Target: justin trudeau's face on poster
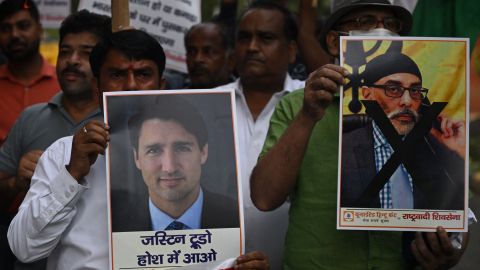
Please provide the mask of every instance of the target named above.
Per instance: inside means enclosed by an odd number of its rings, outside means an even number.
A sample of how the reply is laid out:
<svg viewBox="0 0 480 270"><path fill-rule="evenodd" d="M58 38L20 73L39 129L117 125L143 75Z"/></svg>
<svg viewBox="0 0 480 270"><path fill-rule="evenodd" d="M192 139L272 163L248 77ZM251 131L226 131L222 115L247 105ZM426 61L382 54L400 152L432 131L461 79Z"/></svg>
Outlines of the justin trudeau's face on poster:
<svg viewBox="0 0 480 270"><path fill-rule="evenodd" d="M208 144L200 147L195 136L187 131L182 125L172 120L153 119L149 119L143 122L139 133L138 148L134 153L134 157L136 166L141 172L144 181L148 189L149 195L153 202L157 207L162 208L162 204L168 204L177 203L182 204L191 202L193 204L197 197L200 189L200 182L202 165L206 162L208 155Z"/></svg>

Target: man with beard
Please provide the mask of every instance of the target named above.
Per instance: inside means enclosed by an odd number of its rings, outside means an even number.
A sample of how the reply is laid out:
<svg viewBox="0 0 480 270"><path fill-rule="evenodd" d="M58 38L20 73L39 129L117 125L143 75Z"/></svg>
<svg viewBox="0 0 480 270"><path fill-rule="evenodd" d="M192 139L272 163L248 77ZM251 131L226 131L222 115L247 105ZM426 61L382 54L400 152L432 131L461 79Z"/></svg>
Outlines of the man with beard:
<svg viewBox="0 0 480 270"><path fill-rule="evenodd" d="M9 228L8 234L9 244L17 258L24 262L32 262L47 257L47 269L108 269L108 237L105 162L105 150L109 141L109 127L99 120L91 120L71 136L61 138L48 147L39 160L28 192ZM164 88L165 82L162 76L165 68L165 55L162 47L153 37L140 30L131 29L104 35L105 39L94 47L89 58L98 96L107 91L155 90ZM268 269L268 259L260 252L251 252L237 258L237 269Z"/></svg>
<svg viewBox="0 0 480 270"><path fill-rule="evenodd" d="M0 108L2 108L2 115L0 118L0 146L4 142L10 129L21 112L27 107L34 104L48 101L60 89L55 72L55 68L44 60L39 52L39 46L43 30L39 20L39 16L38 9L32 0L8 0L0 3L0 49L7 59L7 63L0 67Z"/></svg>
<svg viewBox="0 0 480 270"><path fill-rule="evenodd" d="M381 232L336 230L337 212L338 140L340 100L338 96L339 86L346 85L349 74L345 68L332 64L326 64L310 74L304 89L291 93L280 100L271 118L269 130L260 157L251 177L251 196L255 206L264 211L274 210L289 198L291 204L288 229L286 239L284 269L412 269L415 263L426 269L448 269L458 262L468 243L468 233L462 233L461 249L456 249L450 241L446 229L438 226L437 232L415 233L413 241L409 241L403 232ZM329 54L338 58L340 54L339 37L343 34L356 35L408 35L412 25L412 14L407 10L386 0L346 0L333 2L333 9L322 30L320 44ZM417 262L412 261L412 253Z"/></svg>
<svg viewBox="0 0 480 270"><path fill-rule="evenodd" d="M212 88L229 83L231 79L233 67L232 50L232 46L227 28L219 23L211 22L207 22L192 26L189 31L185 34L186 59L190 84L187 86L191 89L205 89Z"/></svg>
<svg viewBox="0 0 480 270"><path fill-rule="evenodd" d="M31 106L22 112L9 134L6 141L0 149L0 192L2 199L2 211L9 211L9 217L2 226L6 225L4 233L19 204L27 192L37 161L45 149L57 139L72 134L80 127L84 126L87 121L94 119L101 119L101 114L98 108L98 96L93 93L92 84L93 75L90 68L89 59L90 52L95 45L109 33L111 25L109 18L83 10L66 18L63 22L60 29L59 53L57 61L57 73L62 91L58 93L47 103L43 103Z"/></svg>
<svg viewBox="0 0 480 270"><path fill-rule="evenodd" d="M390 144L379 126L375 121L365 126L344 134L342 142L341 207L413 209L460 210L465 209L464 194L464 185L465 129L463 121L456 121L441 117L441 125L444 135L439 130L434 129L424 137L425 143L416 144L414 153L398 167L380 191L370 192L368 187L375 175L387 161L393 152ZM383 110L398 134L403 137L409 134L421 116L421 109L428 92L426 88L422 87L422 75L416 63L409 57L401 53L389 52L376 57L367 63L364 74L364 85L361 90L363 98L367 100L375 100ZM409 171L405 170L408 165Z"/></svg>

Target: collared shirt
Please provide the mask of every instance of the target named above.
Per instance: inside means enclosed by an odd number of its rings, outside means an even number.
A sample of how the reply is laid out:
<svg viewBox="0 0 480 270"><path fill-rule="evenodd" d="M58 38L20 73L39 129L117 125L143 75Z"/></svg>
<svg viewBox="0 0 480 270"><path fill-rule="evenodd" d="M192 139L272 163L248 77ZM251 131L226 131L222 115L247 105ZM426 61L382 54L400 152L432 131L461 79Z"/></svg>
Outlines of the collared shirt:
<svg viewBox="0 0 480 270"><path fill-rule="evenodd" d="M268 212L261 212L254 205L250 197L250 175L256 163L266 137L270 119L277 104L281 98L290 92L304 87L306 82L292 79L287 73L285 80L283 90L273 94L271 98L265 107L255 120L254 119L248 107L243 89L239 79L229 84L215 88L218 89L234 89L236 98L237 134L240 149L239 154L241 169L242 187L245 221L246 251L261 250L266 253L269 258L272 269L280 269L284 243L284 239L288 223L288 214L289 204L285 203L274 211Z"/></svg>
<svg viewBox="0 0 480 270"><path fill-rule="evenodd" d="M170 223L176 220L186 225L187 229L201 229L201 221L203 201L203 192L201 188L199 195L193 205L181 216L177 219L174 219L155 206L149 197L149 207L150 215L152 219L152 228L156 231L163 230L170 225Z"/></svg>
<svg viewBox="0 0 480 270"><path fill-rule="evenodd" d="M22 112L15 123L12 127L6 140L0 149L0 171L12 175L16 175L20 160L23 155L33 150L44 150L59 138L71 135L77 130L85 125L88 121L103 118L100 109L96 109L78 123L73 120L63 106L61 101L63 96L63 92L59 92L47 103L41 103L29 107Z"/></svg>
<svg viewBox="0 0 480 270"><path fill-rule="evenodd" d="M39 160L28 192L9 228L8 238L11 249L18 259L24 262L31 262L43 258L47 258L47 270L62 269L76 270L83 269L108 269L108 239L105 158L102 154L98 156L89 173L82 181L78 182L66 171L65 165L69 163L72 143L72 136L58 140L48 148Z"/></svg>
<svg viewBox="0 0 480 270"><path fill-rule="evenodd" d="M391 145L387 141L385 137L379 128L374 121L372 121L373 127L374 149L375 163L376 167L376 171L379 172L385 163L386 163L393 152ZM385 185L381 191L379 192L381 208L393 208L392 195L392 184L390 179ZM408 173L403 164L400 164L401 168L408 177L411 189L413 193L412 177Z"/></svg>
<svg viewBox="0 0 480 270"><path fill-rule="evenodd" d="M0 66L0 108L2 109L2 113L0 117L0 145L2 144L15 121L22 111L27 107L37 103L46 102L52 98L60 89L57 79L55 68L42 58L42 68L37 78L32 81L29 85L25 85L15 78L8 68L8 64Z"/></svg>

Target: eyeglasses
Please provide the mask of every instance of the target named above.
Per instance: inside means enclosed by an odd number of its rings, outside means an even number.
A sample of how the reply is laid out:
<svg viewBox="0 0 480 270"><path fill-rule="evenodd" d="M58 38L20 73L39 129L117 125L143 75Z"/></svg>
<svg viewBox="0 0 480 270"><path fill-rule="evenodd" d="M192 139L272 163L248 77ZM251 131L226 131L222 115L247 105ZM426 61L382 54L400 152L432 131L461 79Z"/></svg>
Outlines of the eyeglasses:
<svg viewBox="0 0 480 270"><path fill-rule="evenodd" d="M399 19L395 17L388 17L381 19L383 20L379 20L374 16L370 15L366 15L354 19L348 20L343 21L338 23L338 25L342 25L350 23L356 23L356 27L358 30L362 30L366 31L370 30L375 29L380 21L384 26L385 28L393 32L398 33L402 30L403 22Z"/></svg>
<svg viewBox="0 0 480 270"><path fill-rule="evenodd" d="M421 87L422 86L414 86L409 88L400 86L398 85L371 85L367 87L371 87L384 89L385 93L386 96L394 98L398 98L402 97L405 91L408 90L411 98L415 100L423 100L427 95L429 89Z"/></svg>

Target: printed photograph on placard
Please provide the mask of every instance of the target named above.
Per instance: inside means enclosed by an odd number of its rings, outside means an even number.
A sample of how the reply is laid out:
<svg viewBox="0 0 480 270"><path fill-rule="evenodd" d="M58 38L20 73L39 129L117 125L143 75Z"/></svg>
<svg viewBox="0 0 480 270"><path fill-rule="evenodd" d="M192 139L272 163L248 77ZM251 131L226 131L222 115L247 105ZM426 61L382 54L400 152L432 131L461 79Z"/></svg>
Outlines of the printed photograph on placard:
<svg viewBox="0 0 480 270"><path fill-rule="evenodd" d="M104 93L104 108L105 120L110 129L110 141L106 152L109 211L110 256L112 269L144 269L177 267L202 263L210 263L236 257L243 253L243 217L238 170L234 123L233 91L188 90L113 92Z"/></svg>
<svg viewBox="0 0 480 270"><path fill-rule="evenodd" d="M435 231L438 226L442 226L448 231L467 231L468 217L468 146L469 48L468 39L453 38L341 37L341 65L349 70L348 80L341 92L341 117L340 121L337 228L355 230Z"/></svg>

